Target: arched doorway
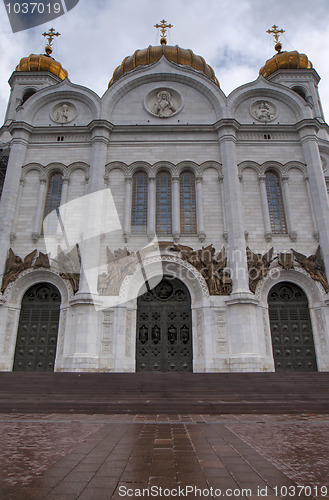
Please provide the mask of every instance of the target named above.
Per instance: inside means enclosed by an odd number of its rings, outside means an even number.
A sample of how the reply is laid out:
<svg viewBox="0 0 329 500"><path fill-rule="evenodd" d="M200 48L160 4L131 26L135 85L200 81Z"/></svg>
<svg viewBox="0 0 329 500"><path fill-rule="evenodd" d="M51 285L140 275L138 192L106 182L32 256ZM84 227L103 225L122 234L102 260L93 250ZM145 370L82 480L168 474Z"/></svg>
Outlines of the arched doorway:
<svg viewBox="0 0 329 500"><path fill-rule="evenodd" d="M165 278L152 290L138 297L137 302L137 330L136 353L136 371L153 372L191 372L193 368L192 339L191 300L189 292L185 285L178 279L170 277Z"/></svg>
<svg viewBox="0 0 329 500"><path fill-rule="evenodd" d="M302 289L293 283L283 282L276 285L270 290L268 298L273 354L276 371L306 372L313 371L317 371L317 366L312 329L312 327L307 298Z"/></svg>
<svg viewBox="0 0 329 500"><path fill-rule="evenodd" d="M54 371L54 366L56 354L57 340L61 299L60 294L57 288L49 283L39 283L28 290L23 297L18 329L13 369L15 371Z"/></svg>

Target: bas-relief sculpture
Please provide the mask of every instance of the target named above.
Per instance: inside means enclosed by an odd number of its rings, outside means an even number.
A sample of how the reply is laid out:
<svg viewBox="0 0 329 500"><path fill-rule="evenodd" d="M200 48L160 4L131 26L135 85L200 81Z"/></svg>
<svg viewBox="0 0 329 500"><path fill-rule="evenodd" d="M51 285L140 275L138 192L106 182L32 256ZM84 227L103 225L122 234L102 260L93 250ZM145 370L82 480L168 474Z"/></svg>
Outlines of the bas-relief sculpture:
<svg viewBox="0 0 329 500"><path fill-rule="evenodd" d="M57 261L60 274L61 277L69 281L72 287L74 294L76 294L79 288L80 274L81 260L79 248L77 243L69 253L64 253L59 245L58 247L57 254Z"/></svg>
<svg viewBox="0 0 329 500"><path fill-rule="evenodd" d="M274 248L272 247L268 252L263 255L259 253L253 253L249 247L247 247L247 260L249 276L249 285L251 292L255 293L258 282L266 276L269 270L272 259Z"/></svg>
<svg viewBox="0 0 329 500"><path fill-rule="evenodd" d="M10 247L9 251L8 256L6 263L5 270L3 278L1 292L2 290L2 294L10 283L16 280L17 276L23 271L32 268L32 264L35 257L37 253L37 249L34 250L25 257L24 260L13 252L13 251Z"/></svg>
<svg viewBox="0 0 329 500"><path fill-rule="evenodd" d="M197 250L193 250L192 248L185 246L177 245L177 248L180 252L182 259L188 262L198 270L204 278L208 287L210 295L229 295L232 290L232 281L229 272L225 270L227 263L227 259L225 253L225 248L223 247L222 251L216 254L216 251L212 244Z"/></svg>
<svg viewBox="0 0 329 500"><path fill-rule="evenodd" d="M112 295L118 295L122 281L125 277L134 273L139 262L137 255L134 252L130 253L126 248L122 249L120 248L112 253L112 252L107 246L107 272L103 272L98 279L98 291L101 296Z"/></svg>
<svg viewBox="0 0 329 500"><path fill-rule="evenodd" d="M62 103L57 105L52 109L51 116L54 121L58 123L63 124L71 122L77 115L76 109L74 108L76 107L69 103Z"/></svg>
<svg viewBox="0 0 329 500"><path fill-rule="evenodd" d="M288 271L295 269L295 262L297 262L304 270L308 272L313 280L320 282L327 294L329 291L329 287L326 275L324 264L322 259L320 245L315 254L307 257L291 248L291 252L279 252L276 258L272 260L273 252L273 247L264 255L253 253L247 246L247 259L248 263L250 288L252 292L255 292L258 281L267 275L271 263L277 259L279 266Z"/></svg>
<svg viewBox="0 0 329 500"><path fill-rule="evenodd" d="M195 251L190 247L169 242L161 242L160 247L161 251L177 252L182 260L186 261L197 269L206 281L210 295L229 295L232 290L232 282L229 272L225 270L227 262L224 248L216 256L216 249L211 245ZM122 281L125 277L134 273L140 261L138 256L135 252L130 253L127 248L115 250L113 253L107 248L108 271L101 274L98 280L98 290L100 295L118 295Z"/></svg>
<svg viewBox="0 0 329 500"><path fill-rule="evenodd" d="M274 119L275 118L277 114L276 107L271 103L267 101L256 101L258 102L253 103L250 110L252 116L258 120L264 122L270 121Z"/></svg>
<svg viewBox="0 0 329 500"><path fill-rule="evenodd" d="M1 289L2 293L6 290L7 286L17 278L20 273L28 269L50 269L51 267L49 260L49 256L40 251L36 259L35 258L38 252L37 249L34 250L25 257L24 260L13 252L13 251L10 247L7 260ZM57 259L60 275L64 279L69 280L75 294L78 290L79 286L80 266L80 258L77 244L70 253L65 254L59 246Z"/></svg>
<svg viewBox="0 0 329 500"><path fill-rule="evenodd" d="M155 114L160 117L167 117L173 114L176 110L176 109L172 101L172 97L169 91L159 91L156 97L157 100L154 104L153 109L154 114Z"/></svg>
<svg viewBox="0 0 329 500"><path fill-rule="evenodd" d="M299 253L292 249L292 252L295 260L309 273L313 280L320 282L327 293L329 292L329 287L325 272L324 264L322 259L320 245L315 254L308 257L300 253Z"/></svg>

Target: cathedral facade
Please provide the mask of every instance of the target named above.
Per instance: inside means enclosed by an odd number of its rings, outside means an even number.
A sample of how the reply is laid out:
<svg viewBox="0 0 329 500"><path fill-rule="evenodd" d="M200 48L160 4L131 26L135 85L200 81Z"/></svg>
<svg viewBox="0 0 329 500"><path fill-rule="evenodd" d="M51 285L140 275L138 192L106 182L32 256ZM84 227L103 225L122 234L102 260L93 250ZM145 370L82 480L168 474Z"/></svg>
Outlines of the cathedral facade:
<svg viewBox="0 0 329 500"><path fill-rule="evenodd" d="M116 69L102 98L89 89L71 82L61 64L51 57L51 36L45 54L23 58L10 78L11 95L0 137L0 265L1 279L0 310L0 370L119 372L152 371L234 372L281 371L329 371L329 303L326 271L329 267L329 210L326 183L329 178L329 129L324 120L318 89L319 76L305 54L283 51L279 42L276 46L277 54L266 62L256 80L241 86L226 97L210 65L190 50L168 45L164 34L159 45L136 51Z"/></svg>

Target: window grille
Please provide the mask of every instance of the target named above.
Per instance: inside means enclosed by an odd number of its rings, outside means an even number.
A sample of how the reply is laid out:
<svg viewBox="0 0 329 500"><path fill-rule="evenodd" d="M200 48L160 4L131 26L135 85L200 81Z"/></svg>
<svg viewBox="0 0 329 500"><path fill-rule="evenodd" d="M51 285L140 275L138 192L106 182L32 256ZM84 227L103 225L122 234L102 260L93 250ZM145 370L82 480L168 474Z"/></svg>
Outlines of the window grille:
<svg viewBox="0 0 329 500"><path fill-rule="evenodd" d="M266 173L266 184L268 203L271 226L272 233L277 234L287 233L287 229L285 217L283 201L281 187L279 178L277 174L271 170Z"/></svg>
<svg viewBox="0 0 329 500"><path fill-rule="evenodd" d="M195 179L194 175L190 172L185 172L180 175L180 212L181 234L196 234L196 212L195 189Z"/></svg>
<svg viewBox="0 0 329 500"><path fill-rule="evenodd" d="M141 234L146 233L147 227L147 218L148 196L148 181L147 176L144 172L139 172L133 175L132 198L132 205L131 222L132 232L136 234L141 233Z"/></svg>
<svg viewBox="0 0 329 500"><path fill-rule="evenodd" d="M172 233L172 202L171 183L171 179L170 175L166 172L161 172L157 175L156 182L156 233L159 235L168 235Z"/></svg>
<svg viewBox="0 0 329 500"><path fill-rule="evenodd" d="M44 233L49 234L56 234L57 230L57 218L56 209L60 207L61 200L63 177L61 173L55 173L49 179L47 195L44 214L44 219L45 219L43 227Z"/></svg>

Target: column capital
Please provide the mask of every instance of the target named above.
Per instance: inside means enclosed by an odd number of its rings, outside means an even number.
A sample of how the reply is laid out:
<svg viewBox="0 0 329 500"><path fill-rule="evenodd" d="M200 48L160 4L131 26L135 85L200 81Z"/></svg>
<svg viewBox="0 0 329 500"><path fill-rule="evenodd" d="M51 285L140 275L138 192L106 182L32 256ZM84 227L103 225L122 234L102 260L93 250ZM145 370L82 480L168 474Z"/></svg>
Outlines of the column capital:
<svg viewBox="0 0 329 500"><path fill-rule="evenodd" d="M203 176L202 174L198 174L195 178L196 183L202 183L203 181Z"/></svg>
<svg viewBox="0 0 329 500"><path fill-rule="evenodd" d="M44 186L47 182L47 178L43 176L39 178L39 181L41 185L44 184Z"/></svg>
<svg viewBox="0 0 329 500"><path fill-rule="evenodd" d="M284 183L288 183L289 181L289 175L286 174L282 176L282 182Z"/></svg>
<svg viewBox="0 0 329 500"><path fill-rule="evenodd" d="M258 176L258 179L259 183L265 183L266 181L266 175L264 174L262 174Z"/></svg>
<svg viewBox="0 0 329 500"><path fill-rule="evenodd" d="M95 136L106 136L108 137L110 133L113 129L114 125L106 120L93 120L88 126L89 131Z"/></svg>
<svg viewBox="0 0 329 500"><path fill-rule="evenodd" d="M130 175L126 175L125 178L125 182L128 183L132 183L132 176Z"/></svg>
<svg viewBox="0 0 329 500"><path fill-rule="evenodd" d="M176 182L178 183L180 179L179 175L174 175L173 174L172 179L173 184L175 182L176 184Z"/></svg>
<svg viewBox="0 0 329 500"><path fill-rule="evenodd" d="M62 179L63 183L65 183L69 184L70 182L70 177L66 175L62 177L64 178Z"/></svg>

